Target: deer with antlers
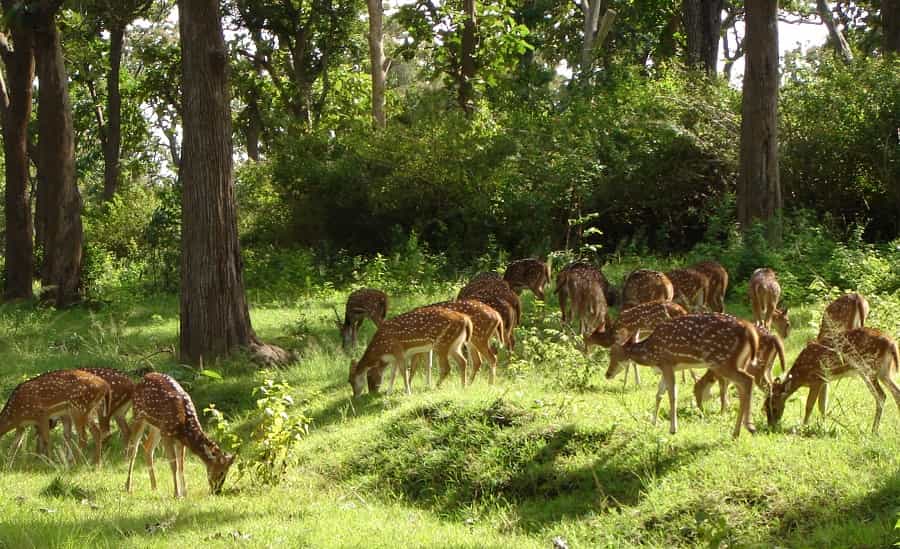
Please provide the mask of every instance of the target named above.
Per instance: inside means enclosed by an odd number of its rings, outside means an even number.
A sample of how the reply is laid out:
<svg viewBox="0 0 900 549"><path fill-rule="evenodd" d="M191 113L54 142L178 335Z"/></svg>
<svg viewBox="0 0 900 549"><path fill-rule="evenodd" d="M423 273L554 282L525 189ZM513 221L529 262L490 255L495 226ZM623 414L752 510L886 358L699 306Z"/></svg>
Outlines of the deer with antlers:
<svg viewBox="0 0 900 549"><path fill-rule="evenodd" d="M787 308L779 310L778 305L781 293L781 288L774 271L769 268L759 268L752 273L749 285L749 292L754 322L771 330L773 323L776 330L783 339L787 339L791 327Z"/></svg>
<svg viewBox="0 0 900 549"><path fill-rule="evenodd" d="M834 348L828 347L814 341L807 344L784 379L776 379L770 396L764 406L769 424L773 426L782 418L787 398L802 386L809 387L804 416L804 425L808 422L814 406L818 401L820 413L824 414L827 408L828 381L853 374L860 376L873 396L876 408L872 428L873 433L878 431L886 397L881 382L887 387L900 410L900 389L893 378L900 367L900 356L897 344L893 339L877 330L863 327L854 329L833 338Z"/></svg>
<svg viewBox="0 0 900 549"><path fill-rule="evenodd" d="M657 301L656 302L644 303L625 310L620 314L614 323L608 320L603 328L596 330L584 339L585 348L589 352L592 346L597 345L607 348L611 347L615 344L622 344L628 340L640 341L651 333L659 325L676 317L686 315L687 311L682 306L673 302ZM632 365L636 384L640 386L640 377L637 365ZM628 372L628 364L625 368L625 384L627 384Z"/></svg>
<svg viewBox="0 0 900 549"><path fill-rule="evenodd" d="M364 320L368 317L378 328L385 319L388 308L388 296L380 290L368 288L363 288L354 291L349 295L345 308L345 314L342 322L336 310L335 311L336 320L341 334L343 347L345 351L356 345L358 331Z"/></svg>
<svg viewBox="0 0 900 549"><path fill-rule="evenodd" d="M699 312L706 308L707 297L709 293L710 281L707 275L697 270L690 268L670 270L666 274L673 286L673 300L681 305L687 310L691 312Z"/></svg>
<svg viewBox="0 0 900 549"><path fill-rule="evenodd" d="M758 349L758 334L749 323L731 316L714 313L682 315L659 325L648 338L640 342L628 341L613 346L610 353L610 363L606 375L607 379L613 378L621 369L626 359L657 369L662 375L657 393L653 420L656 424L662 394L668 390L670 409L670 433L675 434L677 430L677 390L675 384L675 371L692 368L703 367L715 370L717 374L728 379L737 386L740 399L740 409L733 434L736 439L739 435L742 423L752 434L755 430L750 415L753 379L745 370L748 363L755 361Z"/></svg>
<svg viewBox="0 0 900 549"><path fill-rule="evenodd" d="M504 343L510 351L514 350L515 344L515 329L518 325L521 317L521 302L517 294L512 291L507 282L494 272L479 273L465 286L460 291L457 297L458 301L473 299L488 305L499 313L502 319L504 328L506 332L503 339Z"/></svg>
<svg viewBox="0 0 900 549"><path fill-rule="evenodd" d="M724 300L728 285L729 279L727 270L720 264L714 261L704 261L692 265L690 268L705 274L709 281L708 290L706 296L706 307L715 312L725 313Z"/></svg>
<svg viewBox="0 0 900 549"><path fill-rule="evenodd" d="M51 448L50 431L50 419L69 417L80 437L81 448L85 448L87 441L86 428L90 429L95 442L94 463L100 465L103 436L100 429L92 420L101 408L110 409L110 388L107 382L93 374L80 370L59 370L45 373L19 384L12 392L0 414L0 437L15 428L16 433L9 459L10 465L22 444L27 425L35 425L40 439L39 446L49 458ZM67 430L67 443L71 443Z"/></svg>
<svg viewBox="0 0 900 549"><path fill-rule="evenodd" d="M544 290L550 279L550 267L548 263L535 258L527 258L513 261L508 264L504 274L503 278L508 284L511 290L518 295L526 288L531 290L535 296L542 300L546 300Z"/></svg>
<svg viewBox="0 0 900 549"><path fill-rule="evenodd" d="M234 456L226 453L203 432L194 404L189 394L173 379L165 374L153 372L147 374L135 385L132 404L133 416L127 449L129 466L125 489L132 493L132 475L139 444L145 430L150 430L143 447L152 489L157 489L153 455L158 444L162 442L172 470L174 486L174 497L181 498L187 495L184 473L184 461L187 448L205 463L210 493L214 495L220 493L228 471L234 461Z"/></svg>
<svg viewBox="0 0 900 549"><path fill-rule="evenodd" d="M826 344L838 334L857 328L864 327L870 309L869 304L865 297L858 293L848 293L838 298L828 305L824 311L817 340Z"/></svg>
<svg viewBox="0 0 900 549"><path fill-rule="evenodd" d="M755 385L767 395L772 391L773 382L772 371L776 357L780 360L781 370L785 372L785 353L783 343L779 336L760 326L755 326L759 340L759 348L756 362L748 364L746 370L754 379ZM728 388L730 384L728 379L718 375L714 370L709 370L695 383L694 390L695 399L699 409L703 410L703 401L708 398L712 384L718 380L720 392L720 412L724 412L728 405Z"/></svg>
<svg viewBox="0 0 900 549"><path fill-rule="evenodd" d="M672 301L674 297L674 287L671 281L664 273L647 269L639 269L630 273L624 282L622 292L622 311L640 304L656 301Z"/></svg>
<svg viewBox="0 0 900 549"><path fill-rule="evenodd" d="M466 386L467 361L461 352L462 346L470 341L474 329L471 319L466 315L440 307L424 307L404 313L384 322L374 335L360 360L351 362L349 377L354 399L361 394L369 371L375 369L379 376L388 365L393 365L388 392L392 389L397 370L403 370L405 390L407 394L411 394L409 358L420 353L434 352L438 359L440 367L439 385L450 372L449 360L451 356L459 366L463 388ZM430 369L427 374L430 387Z"/></svg>

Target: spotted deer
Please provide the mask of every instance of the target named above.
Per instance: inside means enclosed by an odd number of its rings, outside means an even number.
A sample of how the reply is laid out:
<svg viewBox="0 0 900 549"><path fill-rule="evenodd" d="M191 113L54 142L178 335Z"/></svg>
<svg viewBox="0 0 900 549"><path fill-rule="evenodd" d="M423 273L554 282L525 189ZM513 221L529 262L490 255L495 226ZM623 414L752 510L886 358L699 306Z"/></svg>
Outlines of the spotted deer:
<svg viewBox="0 0 900 549"><path fill-rule="evenodd" d="M22 444L26 428L32 424L36 427L41 442L40 446L48 457L51 451L50 430L50 419L69 417L80 437L82 449L87 445L86 427L90 429L95 442L94 461L99 466L102 449L102 434L99 428L92 420L101 408L110 409L110 388L107 382L91 373L79 370L60 370L45 373L19 384L12 392L0 414L0 437L15 428L16 433L9 459L10 465Z"/></svg>
<svg viewBox="0 0 900 549"><path fill-rule="evenodd" d="M677 390L675 384L675 371L691 368L709 368L737 385L740 398L740 409L732 436L738 438L743 423L751 434L755 431L750 415L753 379L745 370L748 363L755 361L758 349L758 334L750 324L737 318L716 313L704 313L679 316L657 326L648 338L639 342L630 341L613 345L610 354L610 364L605 376L610 379L618 373L627 359L657 369L662 375L657 393L653 420L656 424L663 392L668 391L670 410L670 433L677 433Z"/></svg>
<svg viewBox="0 0 900 549"><path fill-rule="evenodd" d="M504 345L511 351L515 349L515 329L521 320L521 302L517 294L511 290L507 282L494 273L481 273L473 278L469 283L460 290L456 300L475 299L495 309L501 315L505 332L503 340Z"/></svg>
<svg viewBox="0 0 900 549"><path fill-rule="evenodd" d="M468 347L470 358L472 362L472 373L470 378L473 382L484 361L488 362L490 368L489 375L489 383L494 384L496 373L497 355L490 345L490 340L496 336L502 343L504 336L503 320L500 315L491 307L479 301L474 300L449 301L434 304L430 307L439 307L460 313L468 316L472 323L473 329ZM412 363L412 376L425 357L425 353L413 356Z"/></svg>
<svg viewBox="0 0 900 549"><path fill-rule="evenodd" d="M646 269L638 269L629 274L624 283L622 291L622 311L640 304L656 301L672 301L674 297L674 287L671 281L664 273Z"/></svg>
<svg viewBox="0 0 900 549"><path fill-rule="evenodd" d="M535 258L527 258L513 261L508 264L503 277L511 289L518 295L525 289L529 289L541 300L545 300L545 288L550 280L550 268L548 263Z"/></svg>
<svg viewBox="0 0 900 549"><path fill-rule="evenodd" d="M724 299L726 294L729 279L727 270L720 264L714 261L703 261L689 267L706 275L709 281L709 287L706 297L706 307L715 312L725 313Z"/></svg>
<svg viewBox="0 0 900 549"><path fill-rule="evenodd" d="M824 311L817 340L826 344L838 334L857 328L864 327L870 309L869 304L865 297L858 293L848 293L838 298L828 305Z"/></svg>
<svg viewBox="0 0 900 549"><path fill-rule="evenodd" d="M569 290L566 280L570 273L580 272L596 280L602 289L607 306L615 306L618 300L617 292L600 269L594 266L589 262L585 260L577 260L566 265L557 274L556 278L555 291L558 297L562 320L564 324L570 322L570 313L568 305L569 295Z"/></svg>
<svg viewBox="0 0 900 549"><path fill-rule="evenodd" d="M759 268L752 273L749 286L749 292L754 322L761 325L770 330L774 324L776 330L784 340L789 336L791 326L787 309L782 310L777 307L781 293L781 288L774 271L769 268Z"/></svg>
<svg viewBox="0 0 900 549"><path fill-rule="evenodd" d="M571 300L571 312L566 316L572 319L577 318L579 322L579 333L585 339L596 330L604 328L608 310L603 287L601 280L602 274L594 267L569 269L563 277L561 285L556 286L560 296L565 296L566 300ZM560 302L562 308L564 302L561 297Z"/></svg>
<svg viewBox="0 0 900 549"><path fill-rule="evenodd" d="M153 455L158 444L162 442L172 470L175 498L187 497L184 473L184 461L187 448L205 463L210 493L214 495L220 493L228 471L234 461L234 456L226 453L203 432L195 407L189 394L172 378L162 373L152 372L147 374L135 385L132 404L133 416L127 449L129 466L125 489L129 494L132 490L133 468L140 442L145 430L150 430L143 447L152 489L157 489Z"/></svg>
<svg viewBox="0 0 900 549"><path fill-rule="evenodd" d="M388 296L380 290L367 288L363 288L354 291L349 295L345 308L345 314L342 322L338 316L337 322L340 329L343 348L347 350L356 345L358 331L364 320L368 318L378 327L385 319L388 308Z"/></svg>
<svg viewBox="0 0 900 549"><path fill-rule="evenodd" d="M707 296L709 292L710 281L707 275L697 270L689 268L670 270L666 274L673 286L673 300L691 312L699 312L706 308Z"/></svg>
<svg viewBox="0 0 900 549"><path fill-rule="evenodd" d="M629 340L639 341L647 337L659 324L688 313L681 305L673 302L657 301L648 303L643 303L625 310L620 314L614 323L607 320L603 329L599 329L584 339L585 348L589 351L592 346L597 345L607 348L611 347L615 344L621 344ZM631 365L634 370L635 384L641 385L637 365ZM628 371L628 365L625 365L625 382L627 385Z"/></svg>
<svg viewBox="0 0 900 549"><path fill-rule="evenodd" d="M407 394L411 394L410 369L407 364L408 359L414 355L433 351L439 360L441 376L438 384L450 373L450 356L459 366L463 387L466 383L467 361L461 352L462 346L470 341L474 328L469 316L440 307L424 307L404 313L382 323L370 342L360 360L351 362L349 376L354 399L361 394L369 371L374 369L379 377L386 366L393 366L388 391L392 390L397 370L403 370L405 390ZM426 373L430 387L430 369Z"/></svg>
<svg viewBox="0 0 900 549"><path fill-rule="evenodd" d="M804 416L804 425L808 422L814 406L818 401L820 413L824 414L827 408L828 381L851 375L860 375L873 396L876 408L872 426L873 433L878 431L886 397L880 383L886 385L900 410L900 390L893 378L900 367L900 356L897 344L894 340L877 330L863 327L854 329L833 338L834 349L814 341L807 344L784 379L776 379L770 398L766 400L764 407L769 424L774 426L782 418L787 398L802 386L809 387Z"/></svg>
<svg viewBox="0 0 900 549"><path fill-rule="evenodd" d="M784 347L780 337L761 326L755 326L759 340L759 348L756 362L748 364L746 370L754 379L756 385L766 396L770 393L774 382L772 372L776 356L780 361L782 373L786 367ZM709 370L695 383L694 390L695 400L699 409L703 410L703 401L708 398L712 384L718 381L721 412L726 411L728 404L728 389L730 382L725 378L716 374L714 370Z"/></svg>

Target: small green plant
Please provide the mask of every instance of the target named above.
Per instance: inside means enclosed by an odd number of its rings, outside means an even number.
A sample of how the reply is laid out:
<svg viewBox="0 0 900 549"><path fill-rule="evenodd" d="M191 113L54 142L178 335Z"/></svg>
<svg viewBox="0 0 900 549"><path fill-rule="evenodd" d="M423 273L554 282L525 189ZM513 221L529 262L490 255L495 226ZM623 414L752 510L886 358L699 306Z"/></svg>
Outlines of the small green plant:
<svg viewBox="0 0 900 549"><path fill-rule="evenodd" d="M299 458L297 449L300 442L309 432L310 419L302 412L296 412L296 403L292 395L293 388L286 382L266 379L263 384L253 390L253 394L259 396L256 402L256 413L254 417L258 422L252 433L251 440L244 454L240 474L248 473L255 482L267 485L277 485L282 481L289 468L296 464Z"/></svg>

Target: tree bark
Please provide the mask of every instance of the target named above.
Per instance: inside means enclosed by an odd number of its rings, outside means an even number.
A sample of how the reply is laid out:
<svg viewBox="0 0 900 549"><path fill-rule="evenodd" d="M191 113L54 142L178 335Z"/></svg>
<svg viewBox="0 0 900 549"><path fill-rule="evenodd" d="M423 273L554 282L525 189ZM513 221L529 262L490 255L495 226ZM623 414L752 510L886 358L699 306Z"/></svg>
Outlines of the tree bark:
<svg viewBox="0 0 900 549"><path fill-rule="evenodd" d="M111 200L118 191L120 171L121 128L121 112L120 71L123 48L124 26L116 26L110 29L110 69L108 74L107 115L107 122L103 146L104 160L104 185L103 200Z"/></svg>
<svg viewBox="0 0 900 549"><path fill-rule="evenodd" d="M372 82L372 111L373 121L376 128L384 128L386 124L385 103L386 77L386 66L383 47L383 9L382 0L367 0L369 19L369 30L368 37Z"/></svg>
<svg viewBox="0 0 900 549"><path fill-rule="evenodd" d="M39 164L43 172L38 184L46 188L43 194L46 217L44 257L42 272L42 282L53 289L54 303L59 307L68 306L80 297L83 237L81 216L82 200L75 180L74 139L72 113L68 90L68 82L58 28L54 20L60 3L43 0L37 3L35 14L35 50L39 83L38 107L39 111Z"/></svg>
<svg viewBox="0 0 900 549"><path fill-rule="evenodd" d="M582 0L580 6L584 17L583 26L583 38L581 56L580 62L582 75L585 76L590 73L592 65L594 44L598 28L598 24L602 0Z"/></svg>
<svg viewBox="0 0 900 549"><path fill-rule="evenodd" d="M686 37L686 64L690 67L696 69L702 68L708 75L715 75L717 71L718 51L721 27L722 0L684 0L682 5L684 26Z"/></svg>
<svg viewBox="0 0 900 549"><path fill-rule="evenodd" d="M252 329L243 283L234 194L232 129L229 92L228 57L216 0L179 0L179 24L182 55L184 135L180 174L183 187L182 210L182 250L180 316L180 356L183 361L194 364L229 354L240 347L260 345Z"/></svg>
<svg viewBox="0 0 900 549"><path fill-rule="evenodd" d="M7 76L7 84L2 114L4 145L6 187L5 192L6 242L4 299L29 299L33 296L32 287L34 264L33 228L29 190L28 125L32 109L33 84L35 69L32 32L27 28L17 25L11 30L13 49L3 53ZM12 0L4 0L3 7L8 14L13 5Z"/></svg>
<svg viewBox="0 0 900 549"><path fill-rule="evenodd" d="M826 0L817 0L816 3L818 14L820 18L827 28L832 44L836 52L846 64L850 64L853 60L853 54L841 30L839 29Z"/></svg>
<svg viewBox="0 0 900 549"><path fill-rule="evenodd" d="M737 194L738 219L745 230L756 220L767 222L769 227L768 238L777 242L780 238L780 211L783 205L779 176L778 153L777 149L778 91L779 78L777 20L778 7L777 0L746 0L745 70L743 84L740 165Z"/></svg>
<svg viewBox="0 0 900 549"><path fill-rule="evenodd" d="M474 111L474 80L476 73L475 53L477 36L476 35L476 13L475 0L463 0L464 20L461 41L461 51L460 78L458 94L458 101L461 108L469 115Z"/></svg>
<svg viewBox="0 0 900 549"><path fill-rule="evenodd" d="M889 54L895 54L900 53L900 0L882 0L881 12L882 18L884 50Z"/></svg>

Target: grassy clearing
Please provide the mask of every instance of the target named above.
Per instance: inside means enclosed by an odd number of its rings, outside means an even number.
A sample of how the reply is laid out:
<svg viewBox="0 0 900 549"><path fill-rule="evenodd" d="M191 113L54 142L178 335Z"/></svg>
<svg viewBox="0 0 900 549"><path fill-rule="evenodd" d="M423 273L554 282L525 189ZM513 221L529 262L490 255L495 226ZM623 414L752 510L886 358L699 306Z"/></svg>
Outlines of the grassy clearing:
<svg viewBox="0 0 900 549"><path fill-rule="evenodd" d="M126 471L121 442L113 438L101 472L83 464L71 469L24 454L0 478L0 547L148 547L203 544L208 546L547 547L559 536L571 546L887 546L898 540L894 527L900 502L900 417L889 400L879 436L868 434L874 406L859 380L837 381L828 417L816 417L808 428L799 427L805 390L790 400L781 430L766 430L758 392L754 399L754 416L761 433L734 441L729 436L737 407L722 415L711 400L703 416L691 403L690 384L679 384L679 434L668 436L666 404L658 426L649 423L657 377L646 370L644 386L623 388L621 380L604 381L605 357L601 352L584 362L558 324L554 309L526 298L526 325L520 332L521 351L491 388L482 377L464 392L452 376L442 389L427 390L417 378L414 395L366 396L351 403L346 377L350 359L340 351L331 306L340 307L344 294L335 294L252 308L253 324L263 338L302 350L302 360L281 372L260 372L240 358L211 367L224 374L223 381L193 376L162 350L175 344L178 302L169 296L95 310L46 311L23 306L0 306L0 355L7 367L0 380L3 395L24 378L49 369L100 363L132 368L148 364L183 376L200 410L212 402L226 414L237 432L246 438L258 420L252 390L273 376L290 384L299 411L310 419L310 432L299 445L299 460L279 486L267 487L232 474L221 497L208 497L203 468L195 457L187 462L188 499L175 502L166 461L157 459L160 492L150 492L144 463L138 462L135 494L123 493ZM795 330L787 342L789 363L816 330L822 303L792 310ZM450 296L410 296L392 301L392 312ZM875 313L873 322L896 331L889 318ZM734 302L729 310L746 314L746 309ZM4 456L11 437L0 442ZM372 335L367 324L360 339Z"/></svg>

